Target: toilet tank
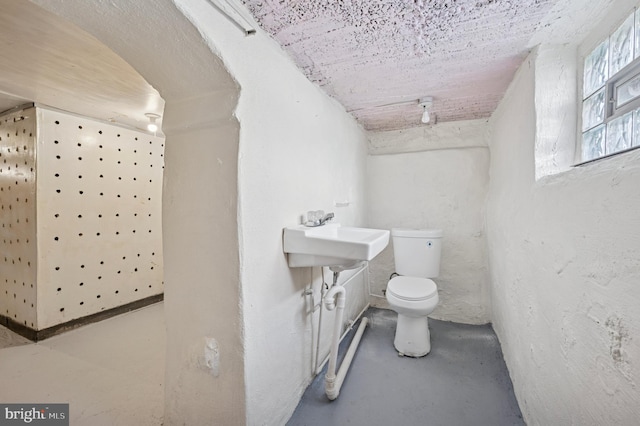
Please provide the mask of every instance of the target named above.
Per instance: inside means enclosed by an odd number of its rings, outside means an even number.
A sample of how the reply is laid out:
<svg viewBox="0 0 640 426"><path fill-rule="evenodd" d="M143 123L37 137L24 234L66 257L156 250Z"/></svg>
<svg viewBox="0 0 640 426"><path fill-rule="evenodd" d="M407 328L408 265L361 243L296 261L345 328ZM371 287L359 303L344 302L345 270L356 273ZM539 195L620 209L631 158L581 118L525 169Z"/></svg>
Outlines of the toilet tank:
<svg viewBox="0 0 640 426"><path fill-rule="evenodd" d="M394 253L396 274L407 276L430 278L436 278L439 274L441 254L442 234L442 230L430 229L424 229L418 230L414 229L394 228L391 231Z"/></svg>

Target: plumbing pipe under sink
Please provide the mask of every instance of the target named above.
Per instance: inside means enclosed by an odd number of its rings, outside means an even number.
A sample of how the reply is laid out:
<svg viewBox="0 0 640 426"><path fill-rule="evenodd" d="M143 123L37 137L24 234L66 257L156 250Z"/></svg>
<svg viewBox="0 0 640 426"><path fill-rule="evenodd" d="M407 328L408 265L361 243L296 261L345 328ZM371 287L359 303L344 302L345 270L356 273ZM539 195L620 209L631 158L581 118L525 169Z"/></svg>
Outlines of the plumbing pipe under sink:
<svg viewBox="0 0 640 426"><path fill-rule="evenodd" d="M343 314L346 303L346 289L342 286L336 285L337 279L339 272L334 272L334 284L324 297L324 302L327 309L332 310L337 309L336 312L330 354L328 369L325 378L325 390L327 397L331 400L335 400L338 396L342 385L359 344L363 333L368 322L368 318L363 318L336 375L336 367L339 343L342 325Z"/></svg>

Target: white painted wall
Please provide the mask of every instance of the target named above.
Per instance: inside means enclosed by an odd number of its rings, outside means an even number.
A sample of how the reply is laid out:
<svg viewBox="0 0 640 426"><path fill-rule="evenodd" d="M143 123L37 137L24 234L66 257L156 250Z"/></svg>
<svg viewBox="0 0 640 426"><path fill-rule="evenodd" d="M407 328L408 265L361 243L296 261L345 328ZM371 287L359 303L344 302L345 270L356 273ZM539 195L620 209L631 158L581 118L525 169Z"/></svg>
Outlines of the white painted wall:
<svg viewBox="0 0 640 426"><path fill-rule="evenodd" d="M2 217L2 240L0 244L3 263L0 288L4 294L0 314L32 330L40 330L163 293L163 272L161 226L161 199L164 138L48 108L31 106L6 115L0 121L2 132L0 150L0 194Z"/></svg>
<svg viewBox="0 0 640 426"><path fill-rule="evenodd" d="M239 104L235 114L240 124L239 173L239 215L242 303L244 315L245 361L247 424L282 425L294 410L302 393L312 378L314 337L309 297L304 296L305 289L312 289L318 295L320 283L320 269L289 269L282 247L282 229L300 223L300 216L310 210L335 211L337 222L346 225L365 225L365 182L366 134L344 108L307 80L279 45L261 31L247 38L204 0L181 1L186 15L198 26L215 50L219 50L226 65L241 87ZM366 300L362 291L352 291L361 298L360 306L364 307ZM348 207L334 208L335 201L350 202Z"/></svg>
<svg viewBox="0 0 640 426"><path fill-rule="evenodd" d="M444 231L440 276L434 280L438 286L440 302L431 317L458 322L480 324L490 322L490 309L488 298L486 243L483 228L484 220L483 209L488 183L489 153L485 139L487 120L473 120L405 130L375 133L370 134L370 153L375 154L368 157L368 204L369 226L376 228L436 228ZM390 276L394 271L393 242L371 263L371 280L372 304L387 307L383 294Z"/></svg>
<svg viewBox="0 0 640 426"><path fill-rule="evenodd" d="M32 329L37 328L37 290L36 286L37 274L36 221L36 119L34 108L8 113L0 117L0 323L5 324L10 321Z"/></svg>
<svg viewBox="0 0 640 426"><path fill-rule="evenodd" d="M491 297L494 328L499 338L525 420L531 425L568 424L595 425L609 424L632 425L640 418L640 395L637 388L640 377L640 342L635 337L640 331L640 289L637 284L640 278L640 218L637 213L640 206L640 155L637 151L536 180L535 149L540 122L535 118L547 116L554 111L536 109L554 104L555 91L540 90L555 84L543 79L555 74L546 72L549 55L565 49L555 46L543 46L532 53L519 70L507 94L490 121L491 177L487 207L487 224L492 288ZM560 143L573 145L573 139L558 131Z"/></svg>
<svg viewBox="0 0 640 426"><path fill-rule="evenodd" d="M36 184L37 188L37 331L46 328L163 293L163 262L161 218L161 201L165 138L64 112L37 106Z"/></svg>

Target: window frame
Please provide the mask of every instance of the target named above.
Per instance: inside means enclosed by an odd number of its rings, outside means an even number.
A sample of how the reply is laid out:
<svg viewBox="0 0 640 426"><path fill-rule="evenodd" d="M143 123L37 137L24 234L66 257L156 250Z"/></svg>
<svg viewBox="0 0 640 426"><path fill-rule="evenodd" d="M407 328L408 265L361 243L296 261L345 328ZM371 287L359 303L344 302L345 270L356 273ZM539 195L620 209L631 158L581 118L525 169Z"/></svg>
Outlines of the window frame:
<svg viewBox="0 0 640 426"><path fill-rule="evenodd" d="M605 122L623 115L640 107L640 94L620 106L616 108L617 94L618 87L637 77L640 77L640 56L639 56L610 78L605 85L605 100L607 103L605 110Z"/></svg>
<svg viewBox="0 0 640 426"><path fill-rule="evenodd" d="M581 75L578 80L581 84L579 92L579 125L576 151L579 155L579 160L573 166L579 166L627 152L635 150L640 148L640 140L635 146L586 160L582 157L584 138L585 133L604 125L604 135L605 153L609 128L609 123L631 112L638 110L640 115L640 94L620 106L616 106L618 95L618 88L624 84L635 78L640 78L640 45L635 45L640 27L636 24L640 23L640 7L635 7L630 14L626 14L622 20L615 26L588 51L581 58ZM634 45L633 54L635 58L614 74L609 76L605 81L604 85L591 92L586 97L584 93L585 61L604 41L608 39L607 56L607 65L610 73L611 61L611 37L629 17L633 17L634 26L632 40ZM604 119L588 128L583 130L584 119L583 114L586 101L604 89ZM640 132L635 129L632 131L640 136ZM636 124L632 114L632 126Z"/></svg>

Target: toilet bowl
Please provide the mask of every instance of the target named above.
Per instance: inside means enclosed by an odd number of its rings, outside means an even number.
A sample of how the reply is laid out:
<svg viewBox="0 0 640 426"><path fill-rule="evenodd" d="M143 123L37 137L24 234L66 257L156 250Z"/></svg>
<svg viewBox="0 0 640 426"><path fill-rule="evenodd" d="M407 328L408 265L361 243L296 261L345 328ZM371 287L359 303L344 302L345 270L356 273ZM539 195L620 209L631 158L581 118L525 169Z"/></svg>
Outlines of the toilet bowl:
<svg viewBox="0 0 640 426"><path fill-rule="evenodd" d="M394 345L399 354L405 356L420 357L429 353L431 349L427 315L433 312L439 300L436 285L432 280L425 278L398 276L391 279L387 286L386 297L391 309L398 313Z"/></svg>
<svg viewBox="0 0 640 426"><path fill-rule="evenodd" d="M436 308L439 300L436 283L428 277L436 277L439 273L442 230L418 230L392 229L396 270L399 275L391 279L387 285L386 298L391 309L397 312L398 316L394 341L394 345L399 354L404 356L419 357L429 354L431 347L427 316Z"/></svg>

